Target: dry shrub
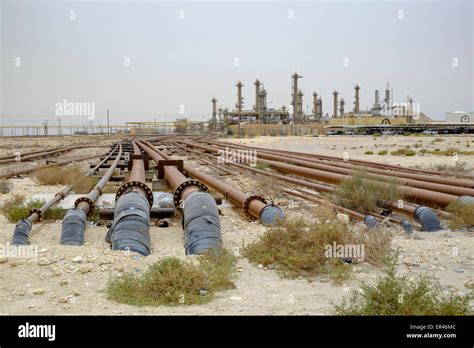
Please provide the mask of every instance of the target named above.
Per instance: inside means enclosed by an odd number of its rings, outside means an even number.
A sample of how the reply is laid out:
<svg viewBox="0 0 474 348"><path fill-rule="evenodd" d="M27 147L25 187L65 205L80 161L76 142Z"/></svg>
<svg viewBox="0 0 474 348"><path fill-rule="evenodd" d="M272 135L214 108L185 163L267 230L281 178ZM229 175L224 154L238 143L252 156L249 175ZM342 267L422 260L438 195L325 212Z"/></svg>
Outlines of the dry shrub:
<svg viewBox="0 0 474 348"><path fill-rule="evenodd" d="M347 227L336 222L313 223L301 218L296 219L288 219L276 226L272 227L257 241L249 245L244 248L244 255L253 262L264 266L273 265L285 276L292 278L301 275L309 275L327 272L328 260L325 255L326 245L339 244L344 244L348 234Z"/></svg>
<svg viewBox="0 0 474 348"><path fill-rule="evenodd" d="M124 276L111 279L106 288L108 299L123 303L140 306L150 305L154 306L165 305L181 305L200 304L208 302L212 299L215 291L230 289L235 287L232 281L235 267L235 257L229 253L224 251L218 254L209 252L199 257L199 263L195 264L170 257L161 260L153 264L141 275L130 273Z"/></svg>
<svg viewBox="0 0 474 348"><path fill-rule="evenodd" d="M416 155L416 151L412 150L408 148L401 148L399 149L391 152L391 155L397 155L412 156Z"/></svg>
<svg viewBox="0 0 474 348"><path fill-rule="evenodd" d="M24 202L25 198L23 196L14 194L12 198L4 203L0 208L1 211L7 219L11 222L16 222L22 219L27 218L30 214L31 209L36 208L41 208L47 201L39 199L31 200L25 204ZM46 212L43 216L43 220L56 220L64 218L65 211L64 209L52 207L46 211Z"/></svg>
<svg viewBox="0 0 474 348"><path fill-rule="evenodd" d="M330 257L326 256L327 247L332 245L355 246L364 246L364 261L379 266L391 249L391 241L394 235L381 229L369 230L362 225L346 225L336 220L334 211L326 209L318 210L320 222L311 222L306 219L300 218L288 219L278 225L271 227L260 239L244 248L244 255L253 263L265 266L273 265L284 277L309 276L328 272L336 282L342 279L347 279L349 268L344 262L344 258Z"/></svg>
<svg viewBox="0 0 474 348"><path fill-rule="evenodd" d="M391 251L391 243L394 236L394 233L381 228L373 229L368 229L361 225L358 230L354 228L348 238L347 244L355 244L364 245L364 252L365 250L364 261L365 261L375 266L381 266L387 256Z"/></svg>
<svg viewBox="0 0 474 348"><path fill-rule="evenodd" d="M398 187L396 179L383 181L369 180L365 171L361 170L355 170L351 178L343 180L335 191L333 199L336 203L344 206L347 208L357 210L363 212L368 212L375 211L377 207L382 205L386 201L396 201L404 198Z"/></svg>
<svg viewBox="0 0 474 348"><path fill-rule="evenodd" d="M333 221L336 217L337 213L334 208L331 205L327 204L321 204L316 207L316 208L313 213L313 217L314 215L320 222Z"/></svg>
<svg viewBox="0 0 474 348"><path fill-rule="evenodd" d="M457 201L453 201L448 205L446 209L450 214L448 222L450 228L455 229L460 229L469 228L474 226L474 204L467 204Z"/></svg>
<svg viewBox="0 0 474 348"><path fill-rule="evenodd" d="M451 165L445 164L439 164L434 166L435 170L443 173L444 174L451 176L458 176L467 174L471 171L467 167L467 163L465 162L456 161L455 164Z"/></svg>
<svg viewBox="0 0 474 348"><path fill-rule="evenodd" d="M389 254L385 260L383 274L372 284L361 283L361 290L352 292L349 298L344 300L341 305L335 305L335 310L338 315L441 315L468 315L472 312L469 305L469 295L460 295L451 290L447 291L442 287L437 279L427 274L414 277L410 275L397 275L397 268L398 254Z"/></svg>
<svg viewBox="0 0 474 348"><path fill-rule="evenodd" d="M77 193L88 193L97 182L98 178L86 177L79 165L75 164L76 165L64 166L59 166L55 165L46 167L35 172L34 176L42 185L73 185L73 191Z"/></svg>

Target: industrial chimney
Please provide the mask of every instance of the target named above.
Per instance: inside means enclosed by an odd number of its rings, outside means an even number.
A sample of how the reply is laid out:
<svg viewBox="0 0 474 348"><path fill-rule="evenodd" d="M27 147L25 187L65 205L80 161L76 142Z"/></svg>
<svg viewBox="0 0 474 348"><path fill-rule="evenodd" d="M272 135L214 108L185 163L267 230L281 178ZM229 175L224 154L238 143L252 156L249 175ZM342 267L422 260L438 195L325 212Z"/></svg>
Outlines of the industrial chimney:
<svg viewBox="0 0 474 348"><path fill-rule="evenodd" d="M322 109L322 101L321 97L319 97L317 103L318 108L316 109L318 110L317 115L321 121L322 119L323 112Z"/></svg>
<svg viewBox="0 0 474 348"><path fill-rule="evenodd" d="M241 113L243 108L243 100L244 98L242 96L242 87L244 86L240 80L239 80L237 84L236 83L237 91L237 100L236 107L239 113Z"/></svg>
<svg viewBox="0 0 474 348"><path fill-rule="evenodd" d="M344 108L345 102L343 98L341 98L340 103L340 107L339 109L340 113L340 117L344 117Z"/></svg>
<svg viewBox="0 0 474 348"><path fill-rule="evenodd" d="M292 77L292 103L291 103L293 107L293 118L295 122L299 117L301 115L301 111L298 106L299 105L298 86L298 79L304 77L300 75L298 75L296 71ZM301 104L302 106L302 101Z"/></svg>
<svg viewBox="0 0 474 348"><path fill-rule="evenodd" d="M375 90L375 96L374 105L374 109L378 109L380 107L379 90Z"/></svg>
<svg viewBox="0 0 474 348"><path fill-rule="evenodd" d="M303 95L304 95L302 91L300 90L298 90L298 122L301 123L303 116Z"/></svg>
<svg viewBox="0 0 474 348"><path fill-rule="evenodd" d="M357 83L354 88L355 90L355 94L354 109L354 113L360 113L360 99L359 95L360 87Z"/></svg>
<svg viewBox="0 0 474 348"><path fill-rule="evenodd" d="M338 105L338 93L335 89L333 92L333 117L335 118L339 117L336 115L338 115L337 111Z"/></svg>
<svg viewBox="0 0 474 348"><path fill-rule="evenodd" d="M387 81L387 86L385 90L385 99L384 99L386 111L386 115L389 116L391 115L391 100L389 84Z"/></svg>
<svg viewBox="0 0 474 348"><path fill-rule="evenodd" d="M212 98L211 101L213 106L212 109L212 120L213 126L214 128L216 124L217 108L217 100L216 98Z"/></svg>
<svg viewBox="0 0 474 348"><path fill-rule="evenodd" d="M254 110L257 112L261 111L260 110L260 86L261 84L259 80L257 78L255 82L254 81L255 89L255 101Z"/></svg>
<svg viewBox="0 0 474 348"><path fill-rule="evenodd" d="M259 101L259 123L265 123L265 119L264 121L265 116L265 112L267 108L267 94L266 90L265 90L262 85L262 89L259 93L258 99Z"/></svg>
<svg viewBox="0 0 474 348"><path fill-rule="evenodd" d="M317 92L313 92L313 106L312 111L314 115L317 115L318 111L318 96Z"/></svg>

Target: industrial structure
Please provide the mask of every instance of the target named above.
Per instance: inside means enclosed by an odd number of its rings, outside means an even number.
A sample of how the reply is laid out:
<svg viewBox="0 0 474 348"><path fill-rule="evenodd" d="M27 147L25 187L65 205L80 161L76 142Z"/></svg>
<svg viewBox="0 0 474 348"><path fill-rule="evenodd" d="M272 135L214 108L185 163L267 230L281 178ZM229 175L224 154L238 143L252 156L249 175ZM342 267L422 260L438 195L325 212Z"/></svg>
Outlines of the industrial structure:
<svg viewBox="0 0 474 348"><path fill-rule="evenodd" d="M216 98L212 98L212 116L209 122L209 131L223 131L234 125L240 126L250 124L278 124L282 125L293 124L350 125L403 125L428 121L432 121L426 117L419 119L420 112L419 107L415 107L414 99L408 95L405 103L395 103L393 91L388 82L381 101L379 89L374 91L374 103L370 108L362 109L360 99L361 87L358 82L354 84L354 95L353 108L346 112L345 97L341 97L338 91L334 89L331 116L323 114L323 102L320 93L315 91L311 94L313 98L311 112L304 112L303 105L303 98L304 94L298 82L304 77L296 72L291 75L290 109L283 106L278 109L267 107L267 92L262 81L257 78L253 84L255 87L254 104L252 109L245 109L244 104L243 89L244 85L242 81L236 82L237 92L237 98L234 109L230 110L226 107L218 107Z"/></svg>

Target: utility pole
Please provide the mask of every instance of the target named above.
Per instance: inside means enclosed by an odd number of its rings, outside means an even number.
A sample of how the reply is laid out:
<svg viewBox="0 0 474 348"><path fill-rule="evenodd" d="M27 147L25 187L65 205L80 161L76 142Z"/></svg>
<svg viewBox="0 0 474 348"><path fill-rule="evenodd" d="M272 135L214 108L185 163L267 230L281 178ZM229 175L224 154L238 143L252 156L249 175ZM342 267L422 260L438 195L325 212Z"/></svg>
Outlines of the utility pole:
<svg viewBox="0 0 474 348"><path fill-rule="evenodd" d="M61 120L61 118L58 118L59 127L58 130L58 135L62 135Z"/></svg>
<svg viewBox="0 0 474 348"><path fill-rule="evenodd" d="M109 109L107 109L107 126L108 134L110 137L110 129L109 114Z"/></svg>
<svg viewBox="0 0 474 348"><path fill-rule="evenodd" d="M44 135L47 136L48 136L48 120L45 120L45 123L43 123L44 127Z"/></svg>

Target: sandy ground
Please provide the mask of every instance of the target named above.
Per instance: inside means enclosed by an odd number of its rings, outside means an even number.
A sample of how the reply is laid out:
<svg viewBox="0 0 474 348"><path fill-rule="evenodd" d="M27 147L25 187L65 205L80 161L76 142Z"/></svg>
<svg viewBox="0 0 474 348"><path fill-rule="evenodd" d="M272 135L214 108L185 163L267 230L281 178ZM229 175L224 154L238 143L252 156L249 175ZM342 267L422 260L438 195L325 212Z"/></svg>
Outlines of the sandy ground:
<svg viewBox="0 0 474 348"><path fill-rule="evenodd" d="M353 267L353 278L338 286L332 283L328 276L318 276L311 279L283 279L276 271L258 267L239 256L235 281L236 288L218 293L216 299L205 305L162 307L134 307L107 300L104 290L110 277L130 272L141 272L149 265L166 256L174 256L184 259L193 258L185 256L183 233L179 219L175 219L169 228L159 228L152 224L150 231L152 243L152 255L145 257L132 253L111 251L104 239L107 230L106 226L91 226L86 229L85 245L81 247L69 247L59 245L61 221L35 224L30 235L31 244L37 246L39 251L38 258L0 258L0 314L125 314L129 315L158 314L188 315L199 314L253 314L257 315L280 314L293 314L297 315L314 314L328 315L333 314L333 304L338 303L353 290L379 275L379 270L364 263ZM474 233L448 230L432 233L418 233L416 238L407 239L401 229L396 229L393 247L401 250L399 271L415 274L428 272L438 277L444 286L455 288L465 294L474 278ZM221 218L223 241L226 248L239 255L241 248L261 236L267 230L264 226L246 219L241 212L227 203L223 203ZM303 138L275 138L236 139L232 140L249 144L303 151L333 153L323 147L330 147L335 143L343 149L345 143L355 144L355 140L362 144L364 140L349 137ZM61 186L41 186L29 177L21 179L10 179L14 189L8 194L0 194L0 205L14 193L33 194L58 192ZM293 217L311 214L315 206L302 201L275 194L272 198L283 207L288 216ZM262 193L273 196L264 183L255 181L247 176L226 176L219 177L250 193ZM0 246L10 242L14 227L4 216L0 214ZM385 141L389 143L411 140L404 137ZM365 137L365 146L370 146L372 137ZM361 150L354 150L354 156L366 157L360 154ZM201 170L209 172L209 168L195 164ZM370 156L375 160L385 156ZM400 157L403 161L413 159ZM386 140L378 139L378 144Z"/></svg>
<svg viewBox="0 0 474 348"><path fill-rule="evenodd" d="M443 156L428 154L420 155L419 151L424 148L431 152L436 149L445 150L453 148L463 151L474 151L474 136L448 136L444 135L422 136L392 136L385 135L375 138L371 136L331 136L309 137L272 137L268 136L252 138L231 138L224 141L259 147L329 155L344 158L374 161L383 163L428 169L432 169L438 165L454 165L456 160L451 156ZM393 156L390 152L408 146L418 154L414 156ZM457 159L460 163L465 162L467 168L474 169L474 155L468 155L458 154ZM387 155L377 155L382 150L388 151ZM365 155L366 151L372 151L374 155Z"/></svg>

